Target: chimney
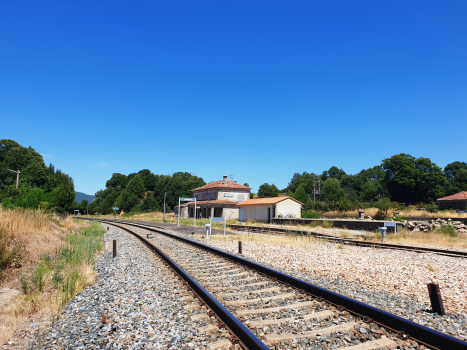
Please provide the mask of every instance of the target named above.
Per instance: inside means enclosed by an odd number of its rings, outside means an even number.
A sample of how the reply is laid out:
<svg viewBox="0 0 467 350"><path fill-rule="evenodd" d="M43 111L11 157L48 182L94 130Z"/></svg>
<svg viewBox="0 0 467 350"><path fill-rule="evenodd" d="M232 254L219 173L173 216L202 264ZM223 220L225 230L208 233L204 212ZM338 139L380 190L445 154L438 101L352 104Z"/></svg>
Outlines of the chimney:
<svg viewBox="0 0 467 350"><path fill-rule="evenodd" d="M226 185L227 185L227 177L229 176L225 175L223 177L223 184Z"/></svg>

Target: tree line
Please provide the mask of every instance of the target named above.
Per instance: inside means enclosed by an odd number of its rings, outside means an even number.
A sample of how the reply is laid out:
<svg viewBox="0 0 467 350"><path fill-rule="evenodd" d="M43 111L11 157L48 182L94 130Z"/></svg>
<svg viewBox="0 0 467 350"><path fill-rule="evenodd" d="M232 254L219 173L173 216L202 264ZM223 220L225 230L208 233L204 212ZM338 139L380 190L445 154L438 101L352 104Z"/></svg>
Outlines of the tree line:
<svg viewBox="0 0 467 350"><path fill-rule="evenodd" d="M75 194L73 181L71 177L52 165L46 166L42 156L31 147L27 148L12 140L3 138L0 142L0 201L3 206L7 208L15 207L30 208L41 208L45 210L53 210L60 213L64 213L72 209ZM9 170L20 171L18 188L16 188L16 183L17 175Z"/></svg>
<svg viewBox="0 0 467 350"><path fill-rule="evenodd" d="M78 207L85 212L85 205L90 213L100 213L105 214L112 213L112 208L117 207L125 212L135 212L162 211L164 203L164 195L166 195L166 210L170 210L178 204L179 197L192 197L192 189L205 185L206 183L202 178L192 175L187 172L177 172L171 175L157 175L146 169L136 173L132 173L127 176L119 173L114 173L110 179L106 182L106 189L98 191L95 195L95 199L88 205L87 201L83 200Z"/></svg>
<svg viewBox="0 0 467 350"><path fill-rule="evenodd" d="M406 205L423 203L432 208L436 207L436 199L463 191L467 191L467 163L459 161L452 162L442 169L428 158L416 158L408 154L402 153L382 160L381 164L352 175L335 166L320 174L308 173L295 173L286 188L279 190L274 184L270 185L266 183L261 185L258 192L258 197L271 197L286 194L300 201L305 204L305 210L315 210L319 211L355 209L360 208L385 206L389 201Z"/></svg>

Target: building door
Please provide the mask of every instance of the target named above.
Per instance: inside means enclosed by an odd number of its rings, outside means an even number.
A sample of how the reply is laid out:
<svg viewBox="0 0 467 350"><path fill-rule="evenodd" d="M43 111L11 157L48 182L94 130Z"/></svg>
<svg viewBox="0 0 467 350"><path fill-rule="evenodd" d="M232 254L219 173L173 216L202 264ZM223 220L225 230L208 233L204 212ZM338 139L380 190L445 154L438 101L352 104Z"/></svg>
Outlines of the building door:
<svg viewBox="0 0 467 350"><path fill-rule="evenodd" d="M270 217L271 213L271 209L269 206L267 209L267 223L268 223L272 222L270 221L271 215Z"/></svg>
<svg viewBox="0 0 467 350"><path fill-rule="evenodd" d="M240 221L243 221L243 208L241 208L240 211Z"/></svg>
<svg viewBox="0 0 467 350"><path fill-rule="evenodd" d="M272 208L272 218L275 218L276 216L276 208L274 205Z"/></svg>

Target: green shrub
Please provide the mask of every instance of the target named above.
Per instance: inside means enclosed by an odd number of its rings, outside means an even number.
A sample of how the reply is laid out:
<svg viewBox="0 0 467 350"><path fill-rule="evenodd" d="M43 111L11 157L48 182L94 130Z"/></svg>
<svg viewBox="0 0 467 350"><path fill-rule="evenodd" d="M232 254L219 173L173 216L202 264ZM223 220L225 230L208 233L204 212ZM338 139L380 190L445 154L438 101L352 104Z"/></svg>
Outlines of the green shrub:
<svg viewBox="0 0 467 350"><path fill-rule="evenodd" d="M425 210L431 213L435 213L438 212L438 208L437 204L433 203L432 203L425 205Z"/></svg>
<svg viewBox="0 0 467 350"><path fill-rule="evenodd" d="M451 225L445 225L447 226L442 226L437 230L440 232L444 234L451 235L449 236L456 237L458 234L455 227Z"/></svg>
<svg viewBox="0 0 467 350"><path fill-rule="evenodd" d="M321 215L317 212L313 210L308 210L306 211L302 211L302 218L306 218L319 219Z"/></svg>

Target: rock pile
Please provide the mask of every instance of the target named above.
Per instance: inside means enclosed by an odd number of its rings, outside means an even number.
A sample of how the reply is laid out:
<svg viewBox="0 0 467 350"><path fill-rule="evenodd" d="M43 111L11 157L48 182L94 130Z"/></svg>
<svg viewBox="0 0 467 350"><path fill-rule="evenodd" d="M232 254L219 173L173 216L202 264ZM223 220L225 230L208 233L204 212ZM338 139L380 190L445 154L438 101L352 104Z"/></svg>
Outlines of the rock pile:
<svg viewBox="0 0 467 350"><path fill-rule="evenodd" d="M404 221L404 226L410 230L415 231L422 231L427 232L445 226L452 226L456 229L457 233L467 233L467 225L466 225L459 221L452 221L452 219L448 219L446 220L438 218L439 219L427 221Z"/></svg>

